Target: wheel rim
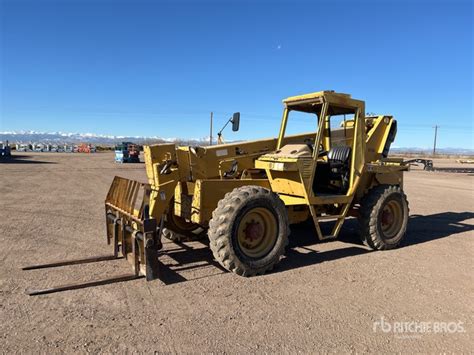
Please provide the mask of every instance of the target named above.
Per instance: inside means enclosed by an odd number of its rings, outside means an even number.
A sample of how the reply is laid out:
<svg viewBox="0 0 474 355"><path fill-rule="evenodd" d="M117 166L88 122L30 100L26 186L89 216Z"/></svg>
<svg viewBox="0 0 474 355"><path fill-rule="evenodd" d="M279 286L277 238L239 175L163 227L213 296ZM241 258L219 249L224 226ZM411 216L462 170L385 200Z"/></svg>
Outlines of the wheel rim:
<svg viewBox="0 0 474 355"><path fill-rule="evenodd" d="M277 221L275 216L268 209L259 207L247 211L240 221L237 232L238 246L243 253L249 257L256 258L260 258L268 254L275 244L277 240L278 232Z"/></svg>
<svg viewBox="0 0 474 355"><path fill-rule="evenodd" d="M197 226L191 222L185 221L187 220L183 217L179 216L174 213L175 211L174 207L175 203L174 198L173 198L170 203L170 209L168 212L166 217L168 222L170 222L171 226L170 226L172 230L174 225L178 230L175 230L175 232L189 232L194 230L199 226Z"/></svg>
<svg viewBox="0 0 474 355"><path fill-rule="evenodd" d="M178 216L173 213L168 214L171 218L173 223L180 229L184 231L192 231L197 228L197 226L191 223L186 221L183 217Z"/></svg>
<svg viewBox="0 0 474 355"><path fill-rule="evenodd" d="M401 205L395 200L391 200L386 203L382 210L381 215L381 222L380 224L383 234L387 240L395 237L399 232L402 226L403 218L403 210Z"/></svg>

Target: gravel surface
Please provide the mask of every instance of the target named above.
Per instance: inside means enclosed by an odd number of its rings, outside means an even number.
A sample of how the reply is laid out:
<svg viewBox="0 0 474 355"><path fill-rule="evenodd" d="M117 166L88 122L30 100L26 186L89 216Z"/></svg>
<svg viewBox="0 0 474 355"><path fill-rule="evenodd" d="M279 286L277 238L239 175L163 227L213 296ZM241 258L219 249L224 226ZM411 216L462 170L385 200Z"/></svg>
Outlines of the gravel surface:
<svg viewBox="0 0 474 355"><path fill-rule="evenodd" d="M473 278L474 174L426 172L415 169L405 175L405 188L410 204L411 214L406 241L400 249L382 252L371 252L361 245L357 236L357 223L353 220L346 221L339 241L318 242L311 227L300 225L292 228L291 248L273 273L259 277L244 278L225 272L217 266L206 244L195 242L179 246L170 242L164 246L170 251L163 259L165 266L163 281L147 282L143 279L34 297L25 295L25 290L130 273L127 261L119 260L22 272L21 267L32 264L111 253L111 248L106 245L103 202L114 175L146 181L144 164L114 165L112 154L17 153L15 159L0 164L0 197L1 207L0 230L0 343L2 353L139 352L313 353L318 352L469 352L473 351L474 282Z"/></svg>

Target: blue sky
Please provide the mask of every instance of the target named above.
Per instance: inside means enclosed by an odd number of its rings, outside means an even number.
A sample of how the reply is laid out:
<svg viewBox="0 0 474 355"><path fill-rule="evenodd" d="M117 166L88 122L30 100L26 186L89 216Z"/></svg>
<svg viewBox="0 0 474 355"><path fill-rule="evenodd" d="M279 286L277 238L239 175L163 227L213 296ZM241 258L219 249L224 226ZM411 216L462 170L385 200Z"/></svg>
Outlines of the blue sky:
<svg viewBox="0 0 474 355"><path fill-rule="evenodd" d="M167 137L200 138L208 135L209 111L215 111L215 126L221 126L232 112L241 111L241 132L226 132L227 139L242 139L275 136L278 131L283 97L327 89L350 93L356 98L365 100L368 112L393 114L400 121L396 146L428 147L432 145L434 124L440 125L438 143L440 147L474 148L473 123L473 9L471 1L210 1L47 1L1 0L1 73L0 131L25 130L78 132L119 135L147 135Z"/></svg>

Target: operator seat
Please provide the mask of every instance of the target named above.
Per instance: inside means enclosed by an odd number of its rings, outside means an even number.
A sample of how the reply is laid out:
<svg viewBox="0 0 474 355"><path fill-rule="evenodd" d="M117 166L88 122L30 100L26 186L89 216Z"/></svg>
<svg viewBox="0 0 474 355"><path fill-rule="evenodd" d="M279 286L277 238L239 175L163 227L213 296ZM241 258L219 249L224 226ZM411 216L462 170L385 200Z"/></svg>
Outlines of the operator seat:
<svg viewBox="0 0 474 355"><path fill-rule="evenodd" d="M337 146L330 149L327 156L329 167L330 172L329 174L330 180L334 180L341 181L341 192L344 193L347 191L349 184L350 161L351 155L351 147L347 146Z"/></svg>
<svg viewBox="0 0 474 355"><path fill-rule="evenodd" d="M337 168L343 165L348 165L350 157L351 151L351 147L347 146L337 146L330 149L327 156L328 157L328 161L331 166L331 168Z"/></svg>

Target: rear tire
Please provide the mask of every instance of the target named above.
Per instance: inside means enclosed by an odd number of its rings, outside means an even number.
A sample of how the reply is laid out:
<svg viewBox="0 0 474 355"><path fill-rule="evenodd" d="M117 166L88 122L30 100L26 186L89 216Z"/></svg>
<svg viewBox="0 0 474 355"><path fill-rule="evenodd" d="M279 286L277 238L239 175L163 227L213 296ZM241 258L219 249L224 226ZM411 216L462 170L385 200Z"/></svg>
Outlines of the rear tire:
<svg viewBox="0 0 474 355"><path fill-rule="evenodd" d="M408 221L409 211L408 202L406 196L400 186L396 185L380 185L371 189L363 199L360 204L360 215L359 219L361 239L366 245L375 250L387 250L395 248L401 243L405 235Z"/></svg>
<svg viewBox="0 0 474 355"><path fill-rule="evenodd" d="M258 186L244 186L227 193L223 199L219 201L217 208L213 211L212 218L209 223L209 233L210 247L216 260L226 269L242 276L251 276L262 274L271 269L278 263L288 244L289 227L288 218L285 206L278 195L265 188Z"/></svg>

